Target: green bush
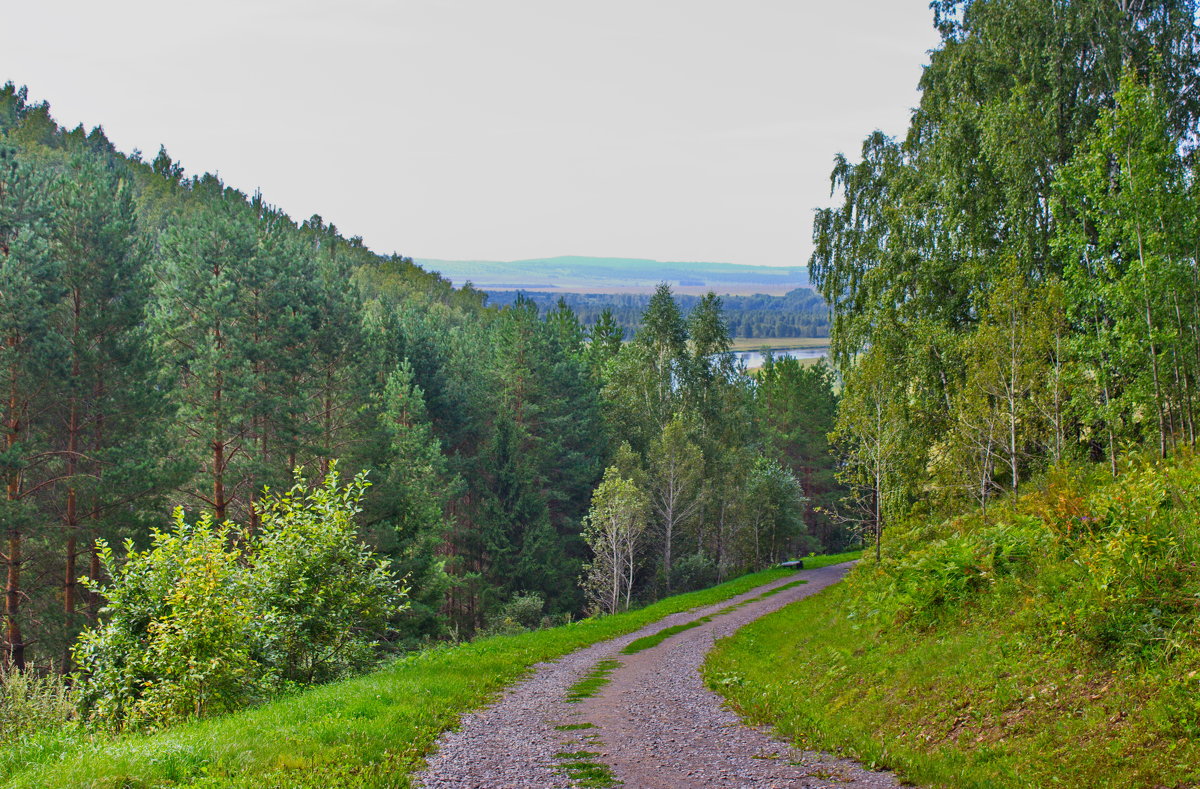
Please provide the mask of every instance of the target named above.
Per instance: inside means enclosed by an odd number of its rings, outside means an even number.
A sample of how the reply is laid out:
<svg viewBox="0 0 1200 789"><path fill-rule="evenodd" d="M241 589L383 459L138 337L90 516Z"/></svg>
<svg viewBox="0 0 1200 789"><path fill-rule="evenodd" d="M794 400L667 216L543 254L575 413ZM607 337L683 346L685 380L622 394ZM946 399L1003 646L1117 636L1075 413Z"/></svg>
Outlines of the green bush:
<svg viewBox="0 0 1200 789"><path fill-rule="evenodd" d="M150 547L139 552L127 541L124 560L118 560L108 543L99 543L101 562L111 582L84 581L109 601L100 624L83 632L75 647L76 677L83 708L96 720L115 726L164 723L236 709L293 685L327 681L364 667L375 660L375 647L406 595L382 561L359 542L352 522L367 484L361 475L343 488L334 468L319 487L309 492L300 480L288 493L268 499L260 508L261 528L253 537L232 523L216 524L208 513L192 524L177 509L169 531L154 530Z"/></svg>
<svg viewBox="0 0 1200 789"><path fill-rule="evenodd" d="M1099 488L1089 499L1091 530L1079 540L1074 553L1079 577L1062 598L1068 623L1077 634L1099 651L1146 658L1177 652L1196 617L1195 524L1199 513L1194 491L1200 488L1194 463L1166 469L1156 464L1129 473L1120 484Z"/></svg>
<svg viewBox="0 0 1200 789"><path fill-rule="evenodd" d="M544 599L537 592L516 592L490 619L487 627L480 636L510 635L537 629L543 624Z"/></svg>
<svg viewBox="0 0 1200 789"><path fill-rule="evenodd" d="M86 586L107 598L102 624L84 631L73 650L82 704L96 719L116 724L166 721L230 710L257 698L266 690L266 667L253 659L255 616L250 604L249 577L242 552L243 536L232 523L216 524L209 513L193 524L186 521L182 510L176 510L169 531L154 530L149 548L138 552L129 541L125 542L126 559L118 561L109 543L99 541L100 561L111 581L105 585L85 578Z"/></svg>
<svg viewBox="0 0 1200 789"><path fill-rule="evenodd" d="M261 661L286 682L307 684L327 682L361 670L376 661L380 637L388 631L389 621L401 608L408 589L398 586L384 561L358 540L354 518L368 483L361 474L344 487L339 487L339 475L334 467L320 486L309 491L300 480L285 494L265 499L259 511L261 525L252 542L253 583L249 587L254 610L260 613L255 623Z"/></svg>
<svg viewBox="0 0 1200 789"><path fill-rule="evenodd" d="M671 570L672 588L677 594L706 588L717 583L718 570L715 562L703 554L697 553L683 556L677 560Z"/></svg>

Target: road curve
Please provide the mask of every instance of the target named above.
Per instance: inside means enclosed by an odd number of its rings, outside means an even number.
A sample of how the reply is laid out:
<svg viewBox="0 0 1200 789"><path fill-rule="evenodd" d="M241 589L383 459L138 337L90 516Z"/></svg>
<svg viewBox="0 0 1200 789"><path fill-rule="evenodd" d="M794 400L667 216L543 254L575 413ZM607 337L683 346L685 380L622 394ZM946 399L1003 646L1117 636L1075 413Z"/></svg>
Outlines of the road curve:
<svg viewBox="0 0 1200 789"><path fill-rule="evenodd" d="M722 603L669 616L634 633L597 644L538 667L531 677L510 689L496 704L463 717L459 730L442 736L426 770L416 777L416 785L432 789L467 786L476 789L565 789L574 786L565 767L566 754L587 753L586 760L605 765L627 789L857 787L868 789L900 786L892 774L869 771L847 760L795 749L762 730L746 726L702 681L698 670L715 640L728 635L749 622L839 581L851 566L846 564L797 573ZM571 704L566 698L569 688L603 659L621 662L597 695ZM655 647L630 655L618 654L632 640L708 616L712 620L671 636ZM765 597L761 594L801 579L807 582Z"/></svg>

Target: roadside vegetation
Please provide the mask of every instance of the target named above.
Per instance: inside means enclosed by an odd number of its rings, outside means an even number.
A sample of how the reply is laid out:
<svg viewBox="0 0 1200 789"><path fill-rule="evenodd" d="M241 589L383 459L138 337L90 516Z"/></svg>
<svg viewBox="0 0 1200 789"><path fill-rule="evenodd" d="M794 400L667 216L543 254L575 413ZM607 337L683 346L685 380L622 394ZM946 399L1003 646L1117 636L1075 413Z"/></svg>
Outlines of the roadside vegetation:
<svg viewBox="0 0 1200 789"><path fill-rule="evenodd" d="M719 644L705 665L706 680L752 722L769 724L805 747L840 751L869 765L893 769L920 785L952 787L1039 786L1110 787L1191 785L1200 780L1200 647L1196 637L1200 572L1200 461L1189 452L1165 461L1139 454L1126 460L1116 483L1102 466L1055 469L1019 497L997 503L989 511L942 519L917 515L894 527L880 563L868 555L846 582L755 622Z"/></svg>
<svg viewBox="0 0 1200 789"><path fill-rule="evenodd" d="M481 706L540 662L631 631L671 614L722 601L791 574L792 570L776 568L741 577L712 588L667 598L640 609L543 630L485 638L466 644L434 646L399 659L371 674L306 690L238 713L189 722L156 732L110 734L74 725L70 716L54 716L60 685L43 694L47 726L10 739L0 751L0 787L147 787L185 784L206 787L391 787L407 785L407 776L420 767L433 742L466 711Z"/></svg>

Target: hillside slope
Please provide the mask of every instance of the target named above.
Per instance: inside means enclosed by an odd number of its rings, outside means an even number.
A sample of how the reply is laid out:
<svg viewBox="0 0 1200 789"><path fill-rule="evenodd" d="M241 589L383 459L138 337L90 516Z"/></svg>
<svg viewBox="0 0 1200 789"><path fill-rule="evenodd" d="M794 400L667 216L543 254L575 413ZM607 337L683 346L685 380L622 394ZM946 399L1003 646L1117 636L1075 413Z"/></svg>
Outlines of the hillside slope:
<svg viewBox="0 0 1200 789"><path fill-rule="evenodd" d="M1132 459L1116 482L1097 469L1060 470L986 519L976 513L943 520L917 518L892 533L881 564L865 559L842 587L754 623L717 647L706 666L707 681L753 721L772 724L788 737L812 747L842 750L868 763L893 768L918 784L952 787L1049 786L1110 787L1195 786L1200 780L1200 647L1196 629L1200 580L1200 500L1200 462L1185 454L1170 461Z"/></svg>

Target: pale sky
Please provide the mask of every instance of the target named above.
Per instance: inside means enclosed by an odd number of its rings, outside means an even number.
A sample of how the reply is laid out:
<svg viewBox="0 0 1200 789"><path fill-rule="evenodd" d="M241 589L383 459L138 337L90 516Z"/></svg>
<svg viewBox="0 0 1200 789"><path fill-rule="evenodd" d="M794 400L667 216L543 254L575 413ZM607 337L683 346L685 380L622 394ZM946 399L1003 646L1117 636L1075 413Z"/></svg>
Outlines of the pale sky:
<svg viewBox="0 0 1200 789"><path fill-rule="evenodd" d="M503 260L560 255L614 256L798 266L808 262L812 208L828 203L828 173L838 150L854 157L871 129L903 134L928 50L937 44L927 0L490 0L243 0L21 3L0 0L7 29L0 50L0 80L28 85L31 100L48 100L60 125L102 125L117 148L153 158L161 142L190 175L210 170L248 194L256 188L298 221L317 212L348 236L360 235L374 251L430 258Z"/></svg>

